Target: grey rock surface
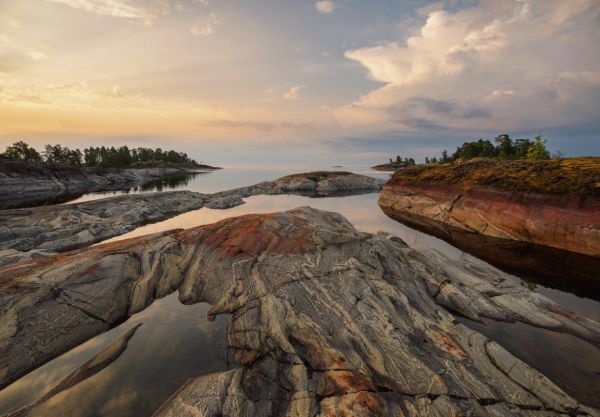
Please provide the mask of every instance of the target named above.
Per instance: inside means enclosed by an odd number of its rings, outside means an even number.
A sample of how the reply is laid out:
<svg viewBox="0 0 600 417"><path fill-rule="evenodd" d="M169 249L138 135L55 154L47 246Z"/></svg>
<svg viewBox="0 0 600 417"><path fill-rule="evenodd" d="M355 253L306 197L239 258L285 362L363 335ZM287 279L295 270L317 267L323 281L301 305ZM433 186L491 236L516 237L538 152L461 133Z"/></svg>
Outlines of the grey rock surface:
<svg viewBox="0 0 600 417"><path fill-rule="evenodd" d="M0 386L147 307L152 301L177 290L183 303L209 302L212 306L209 315L231 314L227 342L239 365L231 371L203 376L188 382L157 412L157 416L512 416L600 415L596 411L577 402L539 372L517 359L495 342L457 322L454 315L529 323L538 327L568 333L600 347L600 324L568 311L552 301L523 287L518 278L467 261L453 262L434 252L418 252L391 235L361 233L339 214L304 207L281 213L242 216L187 230L176 230L102 245L0 267Z"/></svg>
<svg viewBox="0 0 600 417"><path fill-rule="evenodd" d="M77 197L85 193L101 191L110 191L126 189L156 180L170 177L195 175L195 172L187 168L169 167L118 169L105 169L34 165L16 161L1 161L0 166L0 209L31 206L66 201Z"/></svg>
<svg viewBox="0 0 600 417"><path fill-rule="evenodd" d="M155 222L186 212L204 207L215 209L225 209L244 204L243 198L254 195L291 193L300 192L297 186L298 178L305 178L315 189L327 184L331 191L321 191L320 195L339 195L340 193L375 192L383 186L385 181L360 175L345 173L327 173L327 179L315 182L309 178L325 178L323 173L307 173L281 178L273 182L265 182L232 190L211 194L204 194L187 191L139 194L118 196L80 203L0 211L0 265L6 264L82 247L116 236L126 233L144 224Z"/></svg>

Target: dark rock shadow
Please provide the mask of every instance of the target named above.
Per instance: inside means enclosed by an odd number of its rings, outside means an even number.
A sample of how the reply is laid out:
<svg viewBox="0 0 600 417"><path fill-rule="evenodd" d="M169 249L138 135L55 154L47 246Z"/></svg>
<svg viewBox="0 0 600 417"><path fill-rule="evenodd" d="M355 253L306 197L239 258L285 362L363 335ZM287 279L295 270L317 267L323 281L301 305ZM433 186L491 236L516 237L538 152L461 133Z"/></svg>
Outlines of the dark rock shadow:
<svg viewBox="0 0 600 417"><path fill-rule="evenodd" d="M422 216L401 214L382 209L387 216L410 227L441 239L463 251L483 260L504 271L517 276L532 284L537 284L571 293L575 295L600 301L600 259L554 248L505 239L496 238L458 229Z"/></svg>

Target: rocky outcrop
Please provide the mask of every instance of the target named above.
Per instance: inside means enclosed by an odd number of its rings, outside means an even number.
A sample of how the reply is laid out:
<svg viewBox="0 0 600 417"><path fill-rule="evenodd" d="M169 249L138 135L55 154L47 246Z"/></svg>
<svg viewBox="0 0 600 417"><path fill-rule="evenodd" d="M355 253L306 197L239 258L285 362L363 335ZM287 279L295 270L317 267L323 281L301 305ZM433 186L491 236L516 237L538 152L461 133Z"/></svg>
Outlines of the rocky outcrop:
<svg viewBox="0 0 600 417"><path fill-rule="evenodd" d="M546 246L536 245L520 241L498 238L454 227L442 222L435 221L423 216L413 215L403 211L396 211L383 208L384 213L390 217L412 228L442 239L455 247L505 271L524 279L533 284L539 284L571 293L581 297L591 298L600 301L600 266L600 258L562 250Z"/></svg>
<svg viewBox="0 0 600 417"><path fill-rule="evenodd" d="M523 287L517 278L467 262L455 263L434 252L417 252L392 235L360 233L340 215L303 207L288 212L238 217L187 230L177 230L96 246L46 258L0 267L0 386L147 307L153 300L177 290L182 303L210 302L210 316L229 312L228 344L240 366L230 371L200 377L187 383L157 412L157 416L201 415L206 416L454 416L459 415L500 416L600 415L566 394L544 376L510 354L497 343L455 321L455 313L477 320L521 321L542 328L569 333L600 348L600 324L574 314L546 298Z"/></svg>
<svg viewBox="0 0 600 417"><path fill-rule="evenodd" d="M573 162L563 162L565 166L560 165L560 161L541 164L524 162L509 162L477 161L453 166L407 168L396 172L391 180L386 183L379 197L379 205L396 219L409 218L427 220L444 224L457 229L498 238L527 242L596 257L600 257L600 197L595 179L600 177L600 170L590 163L593 168L577 170L578 165Z"/></svg>
<svg viewBox="0 0 600 417"><path fill-rule="evenodd" d="M243 204L243 198L254 195L291 193L318 192L320 196L379 191L385 181L360 175L345 173L327 173L317 172L284 177L272 182L265 182L250 186L212 194L204 194L187 191L126 195L75 204L0 211L0 265L14 262L24 259L48 256L48 254L69 250L99 242L106 239L123 234L144 224L158 221L185 212L205 207L213 209L224 209Z"/></svg>
<svg viewBox="0 0 600 417"><path fill-rule="evenodd" d="M297 174L286 176L274 181L274 187L285 192L303 192L309 195L312 193L326 196L338 193L350 193L354 191L374 190L379 191L385 182L384 180L366 176L353 174L349 172L337 171L332 172L324 171L318 171L316 172Z"/></svg>
<svg viewBox="0 0 600 417"><path fill-rule="evenodd" d="M127 189L160 179L185 176L196 175L192 168L172 167L117 169L81 168L71 167L35 165L17 161L0 161L0 209L31 206L64 202L90 192L111 191Z"/></svg>

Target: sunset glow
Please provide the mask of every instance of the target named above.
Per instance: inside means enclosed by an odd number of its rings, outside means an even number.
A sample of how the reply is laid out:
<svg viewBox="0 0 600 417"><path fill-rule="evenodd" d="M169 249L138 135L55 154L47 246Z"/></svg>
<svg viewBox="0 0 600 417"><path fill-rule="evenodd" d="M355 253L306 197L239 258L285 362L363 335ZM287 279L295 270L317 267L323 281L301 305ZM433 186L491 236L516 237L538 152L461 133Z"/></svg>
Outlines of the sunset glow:
<svg viewBox="0 0 600 417"><path fill-rule="evenodd" d="M553 148L576 156L599 151L600 111L600 3L596 0L451 0L433 3L425 1L342 1L116 0L0 0L0 144L5 145L22 138L37 146L51 141L81 146L100 143L142 145L168 140L195 155L212 157L227 163L236 161L229 149L260 150L266 147L290 162L310 144L312 151L346 153L345 159L377 161L394 149L409 149L418 157L464 141L508 132L517 136L544 133Z"/></svg>

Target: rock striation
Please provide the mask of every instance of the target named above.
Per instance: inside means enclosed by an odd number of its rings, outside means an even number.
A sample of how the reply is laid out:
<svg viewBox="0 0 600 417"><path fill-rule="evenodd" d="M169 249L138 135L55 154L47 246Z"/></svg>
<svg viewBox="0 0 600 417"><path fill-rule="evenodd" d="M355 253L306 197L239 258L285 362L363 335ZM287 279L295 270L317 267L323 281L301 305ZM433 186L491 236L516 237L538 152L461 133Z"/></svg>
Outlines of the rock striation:
<svg viewBox="0 0 600 417"><path fill-rule="evenodd" d="M0 209L23 207L64 202L90 192L113 191L127 189L161 179L194 175L198 172L189 167L169 167L114 169L83 168L56 166L35 165L17 161L0 161Z"/></svg>
<svg viewBox="0 0 600 417"><path fill-rule="evenodd" d="M348 173L327 173L317 172L284 177L272 182L264 182L250 186L212 194L204 194L187 191L126 195L67 205L62 205L0 211L0 265L14 262L24 259L48 256L48 254L69 250L89 245L125 233L145 224L162 220L189 211L205 207L213 209L227 209L244 203L243 198L253 195L316 192L321 196L363 192L376 192L383 186L384 180Z"/></svg>
<svg viewBox="0 0 600 417"><path fill-rule="evenodd" d="M204 376L188 381L155 415L160 416L414 416L555 416L563 415L599 416L599 412L579 403L544 376L510 354L497 343L457 322L456 315L505 321L519 321L547 329L568 333L600 348L600 324L573 313L522 286L517 278L467 261L455 263L434 252L419 252L390 235L361 233L339 214L304 207L286 212L230 218L214 224L134 238L0 267L0 388L57 355L102 332L148 306L154 300L177 290L183 303L210 302L210 315L229 313L228 344L240 366L230 371Z"/></svg>
<svg viewBox="0 0 600 417"><path fill-rule="evenodd" d="M415 223L437 222L460 230L503 239L507 239L552 247L589 256L600 257L600 166L600 158L581 158L572 160L531 162L523 161L502 162L483 160L454 165L410 167L397 171L380 193L379 204L385 212L399 220L406 219Z"/></svg>

